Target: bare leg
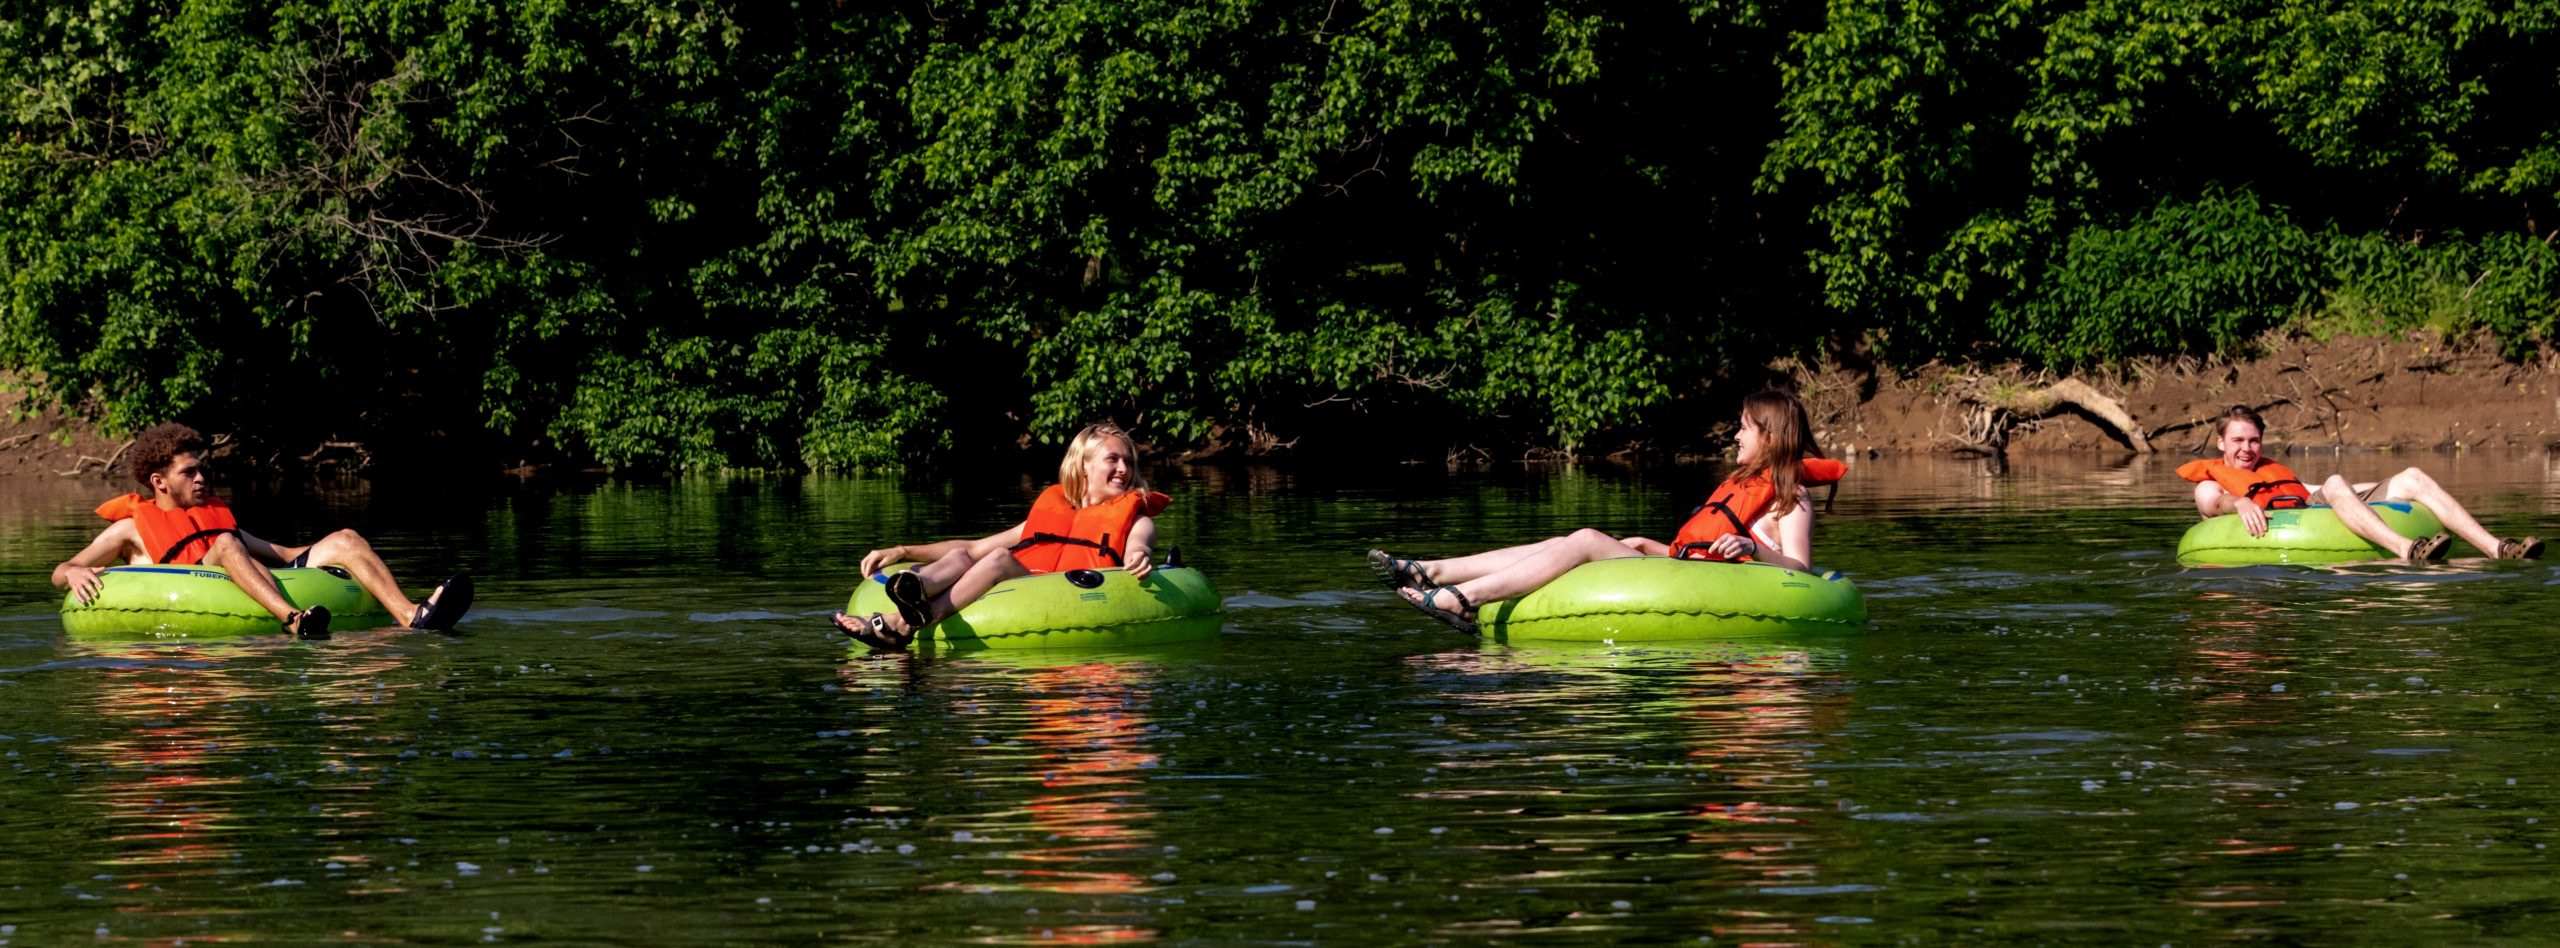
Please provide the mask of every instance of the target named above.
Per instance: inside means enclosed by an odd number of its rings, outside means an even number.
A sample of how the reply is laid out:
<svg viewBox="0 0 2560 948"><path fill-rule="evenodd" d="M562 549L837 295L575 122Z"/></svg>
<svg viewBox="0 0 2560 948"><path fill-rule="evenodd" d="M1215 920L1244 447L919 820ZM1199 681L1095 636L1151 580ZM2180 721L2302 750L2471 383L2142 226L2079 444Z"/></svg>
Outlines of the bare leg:
<svg viewBox="0 0 2560 948"><path fill-rule="evenodd" d="M1462 582L1450 583L1438 573L1432 573L1435 580L1454 586L1469 602L1480 605L1523 595L1540 587L1583 563L1644 555L1604 533L1586 528L1565 536L1469 558L1473 559L1511 553L1509 565ZM1409 588L1400 591L1410 600L1419 601L1421 590ZM1454 604L1439 598L1433 605L1455 608Z"/></svg>
<svg viewBox="0 0 2560 948"><path fill-rule="evenodd" d="M272 613L281 622L290 623L297 611L285 597L272 573L240 544L235 536L224 534L215 539L201 562L225 569L234 583L259 605Z"/></svg>
<svg viewBox="0 0 2560 948"><path fill-rule="evenodd" d="M418 606L406 597L393 575L366 540L354 530L341 529L326 536L312 545L305 556L306 562L313 566L332 565L342 568L405 627L411 624Z"/></svg>
<svg viewBox="0 0 2560 948"><path fill-rule="evenodd" d="M939 621L979 598L995 585L1009 579L1031 575L1014 556L1007 554L993 555L970 564L945 592L932 598L927 604L929 622ZM890 627L903 633L913 631L901 617L893 613L883 615ZM926 568L940 568L953 561L949 555Z"/></svg>
<svg viewBox="0 0 2560 948"><path fill-rule="evenodd" d="M2320 500L2331 507L2339 520L2355 534L2397 557L2407 558L2420 541L2402 536L2385 524L2357 494L2353 487L2340 476L2333 475L2319 488Z"/></svg>
<svg viewBox="0 0 2560 948"><path fill-rule="evenodd" d="M1453 585L1487 576L1574 539L1573 534L1456 558L1420 562L1415 565L1428 580L1427 585ZM1598 533L1587 529L1577 533Z"/></svg>
<svg viewBox="0 0 2560 948"><path fill-rule="evenodd" d="M944 595L936 600L937 615L947 615L975 601L997 584L1010 579L1032 575L1012 554L998 556L990 556L973 564L959 580L953 584Z"/></svg>
<svg viewBox="0 0 2560 948"><path fill-rule="evenodd" d="M2383 496L2388 499L2414 501L2426 505L2449 531L2493 558L2499 554L2502 539L2488 531L2458 502L2453 498L2428 474L2416 467L2410 467L2392 477L2384 485Z"/></svg>
<svg viewBox="0 0 2560 948"><path fill-rule="evenodd" d="M971 568L975 562L966 550L954 550L934 562L918 567L915 571L922 582L928 598L953 587Z"/></svg>

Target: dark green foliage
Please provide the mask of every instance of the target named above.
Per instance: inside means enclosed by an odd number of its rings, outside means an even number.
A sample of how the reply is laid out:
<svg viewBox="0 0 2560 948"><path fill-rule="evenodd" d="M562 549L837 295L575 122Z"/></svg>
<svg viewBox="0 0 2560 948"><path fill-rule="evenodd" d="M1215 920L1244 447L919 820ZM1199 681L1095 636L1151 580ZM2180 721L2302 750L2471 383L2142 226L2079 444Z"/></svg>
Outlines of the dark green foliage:
<svg viewBox="0 0 2560 948"><path fill-rule="evenodd" d="M952 5L406 0L0 3L0 360L45 403L79 407L120 431L172 416L294 448L324 437L458 441L640 468L857 467L1063 436L1107 417L1168 443L1306 438L1354 446L1391 427L1421 457L1457 441L1564 446L1728 413L1689 396L1768 360L1870 335L1906 358L1988 348L2059 364L2236 348L2266 328L2488 330L2519 353L2552 338L2554 260L2533 216L2560 188L2550 5L2105 2L2056 7L1980 0L1766 4L981 0Z"/></svg>
<svg viewBox="0 0 2560 948"><path fill-rule="evenodd" d="M2063 364L2118 361L2131 356L2182 353L2235 353L2258 335L2301 314L2322 266L2316 239L2249 195L2212 192L2193 202L2167 203L2121 227L2085 226L2069 234L2065 247L2021 305L1993 309L1991 328L2018 349L2044 362Z"/></svg>
<svg viewBox="0 0 2560 948"><path fill-rule="evenodd" d="M2511 356L2520 356L2560 336L2560 255L2548 240L2508 232L2468 241L2455 234L2436 242L2416 244L2384 235L2332 236L2323 249L2326 294L2309 326L2317 331L2374 334L2427 328L2455 336L2481 331L2502 342Z"/></svg>
<svg viewBox="0 0 2560 948"><path fill-rule="evenodd" d="M2521 251L2486 249L2522 232L2547 239L2549 206L2560 188L2560 78L2547 64L2560 32L2560 6L2546 1L2492 8L2460 0L2259 1L2119 0L2043 5L1997 0L1833 0L1821 28L1796 36L1784 61L1786 126L1764 166L1765 187L1808 193L1825 235L1811 255L1832 306L1871 314L1898 351L1919 356L1994 341L2043 359L2074 362L2140 352L2228 350L2240 336L2308 310L2296 296L2385 278L2333 269L2332 234L2423 248L2416 257L2360 257L2391 272ZM2515 347L2542 343L2530 317L2483 319ZM2271 244L2230 236L2213 252L2178 240L2207 237L2219 220ZM2286 254L2316 251L2323 267L2302 273ZM2457 232L2480 235L2481 249L2453 249ZM2163 300L2154 318L2142 317L2145 295ZM2098 327L2070 327L2083 306Z"/></svg>
<svg viewBox="0 0 2560 948"><path fill-rule="evenodd" d="M2064 365L2112 362L2135 356L2189 353L2238 354L2269 329L2297 327L2320 333L2388 334L2428 328L2451 336L2485 332L2517 356L2554 337L2560 315L2560 255L2548 241L2508 232L2474 240L2452 232L2421 241L2381 233L2345 234L2333 224L2307 231L2252 196L2213 190L2196 201L2167 203L2121 227L2089 225L2075 230L2022 305L1995 308L1989 322L2016 350L2046 363Z"/></svg>
<svg viewBox="0 0 2560 948"><path fill-rule="evenodd" d="M176 414L280 437L402 424L472 429L618 465L851 467L1028 435L1053 440L1101 416L1183 443L1235 426L1289 434L1382 411L1412 411L1499 438L1571 444L1752 353L1806 348L1812 338L1732 317L1792 291L1757 280L1786 252L1763 239L1747 174L1773 125L1770 33L1735 15L1586 3L1491 6L1446 0L1320 6L1146 1L890 6L336 1L262 6L197 1L172 8L11 9L1 71L19 83L5 152L0 259L13 273L0 354L49 401L88 406L118 430ZM331 391L282 430L267 410L280 395Z"/></svg>

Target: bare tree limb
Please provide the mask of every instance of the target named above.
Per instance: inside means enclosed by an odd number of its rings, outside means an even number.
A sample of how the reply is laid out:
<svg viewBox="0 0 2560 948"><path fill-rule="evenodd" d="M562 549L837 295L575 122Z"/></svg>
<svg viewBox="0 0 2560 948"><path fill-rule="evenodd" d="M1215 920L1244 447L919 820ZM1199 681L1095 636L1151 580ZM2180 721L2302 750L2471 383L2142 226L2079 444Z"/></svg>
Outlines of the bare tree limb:
<svg viewBox="0 0 2560 948"><path fill-rule="evenodd" d="M2066 378L2035 389L2019 390L1976 375L1962 381L1959 397L1968 404L1964 443L1979 453L2003 453L2012 432L2019 428L2068 411L2076 411L2098 421L2110 434L2137 454L2152 454L2149 435L2121 402L2074 378Z"/></svg>

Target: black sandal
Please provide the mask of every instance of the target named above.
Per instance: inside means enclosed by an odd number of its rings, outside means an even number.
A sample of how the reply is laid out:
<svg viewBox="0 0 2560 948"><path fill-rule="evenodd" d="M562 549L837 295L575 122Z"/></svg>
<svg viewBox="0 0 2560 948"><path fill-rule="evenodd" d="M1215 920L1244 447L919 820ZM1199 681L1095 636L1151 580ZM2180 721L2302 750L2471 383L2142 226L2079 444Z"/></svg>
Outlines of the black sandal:
<svg viewBox="0 0 2560 948"><path fill-rule="evenodd" d="M1442 585L1430 587L1421 592L1419 600L1407 600L1428 615L1466 634L1476 634L1479 630L1475 617L1476 607L1465 595L1453 586ZM1460 609L1455 611L1444 609L1433 604L1433 597L1444 592L1455 597L1460 605Z"/></svg>
<svg viewBox="0 0 2560 948"><path fill-rule="evenodd" d="M1367 563L1372 571L1382 583L1392 589L1417 588L1429 585L1431 579L1424 574L1416 560L1398 559L1382 550L1372 549L1367 554Z"/></svg>
<svg viewBox="0 0 2560 948"><path fill-rule="evenodd" d="M886 594L910 629L921 630L932 623L926 607L930 598L925 594L923 582L912 569L890 575L886 582Z"/></svg>
<svg viewBox="0 0 2560 948"><path fill-rule="evenodd" d="M317 605L295 613L285 623L286 630L300 639L325 639L329 637L330 611L324 606Z"/></svg>
<svg viewBox="0 0 2560 948"><path fill-rule="evenodd" d="M476 589L471 578L466 573L457 573L450 577L417 605L407 628L449 632L454 627L474 602Z"/></svg>
<svg viewBox="0 0 2560 948"><path fill-rule="evenodd" d="M836 630L855 641L880 651L900 651L906 649L914 639L913 629L903 634L889 628L883 616L875 612L857 620L845 613L838 612L832 616L831 622Z"/></svg>

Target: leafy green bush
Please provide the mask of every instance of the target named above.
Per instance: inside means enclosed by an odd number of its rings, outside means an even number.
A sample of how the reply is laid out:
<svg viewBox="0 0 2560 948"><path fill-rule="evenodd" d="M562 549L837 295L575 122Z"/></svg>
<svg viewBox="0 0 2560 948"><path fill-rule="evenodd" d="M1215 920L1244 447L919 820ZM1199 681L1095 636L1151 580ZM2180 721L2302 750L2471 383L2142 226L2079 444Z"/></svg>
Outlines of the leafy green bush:
<svg viewBox="0 0 2560 948"><path fill-rule="evenodd" d="M2480 332L2497 340L2509 355L2521 355L2554 339L2555 322L2560 320L2560 255L2549 242L2520 234L2494 234L2475 240L2449 233L2423 244L2375 234L2332 237L2324 247L2324 288L2318 309L2306 325L2318 333L2382 334L2427 328L2455 337Z"/></svg>
<svg viewBox="0 0 2560 948"><path fill-rule="evenodd" d="M2191 202L2167 202L2120 227L2086 226L2070 232L2064 247L2020 302L1995 309L1990 322L2000 342L2052 365L2072 365L2115 361L2137 355L2198 352L2235 353L2265 330L2285 324L2301 312L2320 272L2319 240L2249 194L2215 191Z"/></svg>

